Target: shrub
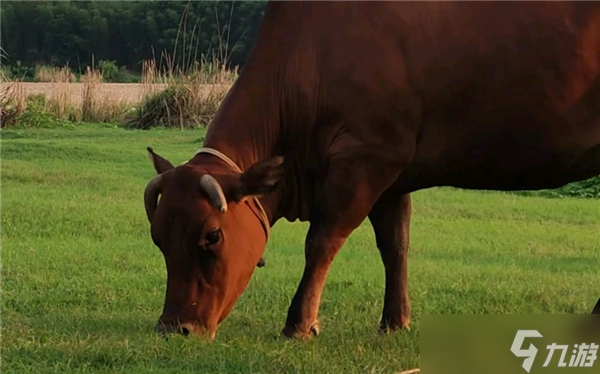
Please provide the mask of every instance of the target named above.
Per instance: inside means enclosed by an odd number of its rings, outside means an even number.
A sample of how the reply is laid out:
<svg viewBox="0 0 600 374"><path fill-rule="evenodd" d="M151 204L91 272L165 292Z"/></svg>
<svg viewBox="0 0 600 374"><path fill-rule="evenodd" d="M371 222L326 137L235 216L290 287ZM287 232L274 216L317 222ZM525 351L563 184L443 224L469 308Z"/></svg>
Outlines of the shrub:
<svg viewBox="0 0 600 374"><path fill-rule="evenodd" d="M119 72L119 68L117 66L115 61L101 60L98 63L98 68L100 71L102 75L102 79L107 82L112 82L114 78L118 73Z"/></svg>
<svg viewBox="0 0 600 374"><path fill-rule="evenodd" d="M114 61L100 60L98 64L98 69L101 73L103 82L124 83L132 83L139 82L140 78L128 71L128 70L125 66L117 67L116 62Z"/></svg>
<svg viewBox="0 0 600 374"><path fill-rule="evenodd" d="M45 96L41 94L29 96L26 101L26 107L20 114L17 119L12 125L16 127L27 128L41 128L64 127L72 127L72 124L65 120L57 117L52 113L46 110L45 106L46 104Z"/></svg>
<svg viewBox="0 0 600 374"><path fill-rule="evenodd" d="M127 125L134 128L145 129L157 126L185 128L191 127L206 126L210 123L230 87L238 76L237 69L227 70L224 64L218 64L217 61L196 63L186 71L174 71L167 55L167 68L159 69L155 60L143 61L142 68L142 78L143 90L141 102L133 117L128 120ZM166 85L167 89L159 90L158 84Z"/></svg>
<svg viewBox="0 0 600 374"><path fill-rule="evenodd" d="M125 66L121 66L116 73L112 78L111 82L122 83L138 83L140 80L139 76L137 76L129 72L127 68Z"/></svg>
<svg viewBox="0 0 600 374"><path fill-rule="evenodd" d="M46 95L42 93L37 93L39 94L33 94L28 96L27 99L27 103L30 105L36 105L45 108L47 100Z"/></svg>
<svg viewBox="0 0 600 374"><path fill-rule="evenodd" d="M2 80L1 83L3 83L6 81L10 81L13 77L12 73L12 69L8 66L3 64L1 65L0 66L0 75Z"/></svg>
<svg viewBox="0 0 600 374"><path fill-rule="evenodd" d="M599 176L582 181L569 184L563 187L561 190L562 195L567 196L574 196L586 198L600 198L600 176Z"/></svg>
<svg viewBox="0 0 600 374"><path fill-rule="evenodd" d="M582 181L571 183L556 189L550 189L535 191L516 191L511 193L527 196L537 196L553 198L578 197L581 198L600 198L600 176L596 176Z"/></svg>
<svg viewBox="0 0 600 374"><path fill-rule="evenodd" d="M33 81L35 74L34 67L23 66L18 59L14 65L3 65L3 73L6 78L13 80L28 81Z"/></svg>
<svg viewBox="0 0 600 374"><path fill-rule="evenodd" d="M139 129L146 129L157 126L185 128L191 128L208 125L214 116L221 102L227 93L228 87L218 86L205 86L193 83L173 83L162 91L149 95L143 99L133 118L128 121L128 126Z"/></svg>

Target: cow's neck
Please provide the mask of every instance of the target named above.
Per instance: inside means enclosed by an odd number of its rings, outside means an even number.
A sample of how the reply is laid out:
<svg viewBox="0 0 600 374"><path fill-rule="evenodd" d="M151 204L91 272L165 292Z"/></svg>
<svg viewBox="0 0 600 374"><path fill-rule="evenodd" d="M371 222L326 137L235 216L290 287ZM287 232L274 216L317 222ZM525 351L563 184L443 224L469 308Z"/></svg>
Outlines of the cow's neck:
<svg viewBox="0 0 600 374"><path fill-rule="evenodd" d="M282 95L277 90L276 78L273 77L273 70L265 69L257 69L251 74L242 74L231 89L210 126L203 146L213 148L225 154L239 166L242 170L246 170L256 162L275 156L284 156L288 171L276 191L259 199L263 205L271 224L283 217L291 221L298 219L307 220L307 207L309 203L302 192L306 190L307 182L306 167L301 156L304 152L306 131L289 131L293 128L305 128L309 126L299 126L296 119L288 118L281 112L285 105L281 101Z"/></svg>
<svg viewBox="0 0 600 374"><path fill-rule="evenodd" d="M205 147L215 148L230 157L242 170L246 170L256 162L271 155L279 132L279 121L277 108L270 91L265 82L254 82L255 78L242 75L234 84L220 107L208 130L204 144Z"/></svg>
<svg viewBox="0 0 600 374"><path fill-rule="evenodd" d="M280 32L279 24L288 16L290 22L297 16L287 11L288 4L274 2L268 4L256 42L241 74L223 102L208 131L204 146L214 148L224 153L244 171L258 161L275 156L284 156L288 171L276 191L260 199L272 224L283 217L291 221L307 219L312 197L306 193L313 190L312 181L307 172L306 156L314 119L314 103L308 99L317 87L314 59L307 46L299 46L292 42L295 35Z"/></svg>

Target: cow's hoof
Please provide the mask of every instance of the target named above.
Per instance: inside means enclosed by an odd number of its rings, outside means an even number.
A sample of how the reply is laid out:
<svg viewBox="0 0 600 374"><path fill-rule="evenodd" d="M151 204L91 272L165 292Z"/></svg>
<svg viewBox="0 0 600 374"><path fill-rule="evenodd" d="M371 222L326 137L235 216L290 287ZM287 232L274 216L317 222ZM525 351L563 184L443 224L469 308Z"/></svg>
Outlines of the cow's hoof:
<svg viewBox="0 0 600 374"><path fill-rule="evenodd" d="M261 258L257 264L256 266L260 268L264 267L266 263L264 259L265 258Z"/></svg>
<svg viewBox="0 0 600 374"><path fill-rule="evenodd" d="M308 340L312 339L312 337L317 336L320 332L318 321L315 321L310 327L307 331L302 331L297 328L297 326L286 326L281 330L281 335L289 339Z"/></svg>
<svg viewBox="0 0 600 374"><path fill-rule="evenodd" d="M407 321L394 323L395 322L389 322L387 323L381 322L377 331L381 334L390 334L394 332L403 330L406 331L410 331L411 329L410 324L410 320L405 320Z"/></svg>

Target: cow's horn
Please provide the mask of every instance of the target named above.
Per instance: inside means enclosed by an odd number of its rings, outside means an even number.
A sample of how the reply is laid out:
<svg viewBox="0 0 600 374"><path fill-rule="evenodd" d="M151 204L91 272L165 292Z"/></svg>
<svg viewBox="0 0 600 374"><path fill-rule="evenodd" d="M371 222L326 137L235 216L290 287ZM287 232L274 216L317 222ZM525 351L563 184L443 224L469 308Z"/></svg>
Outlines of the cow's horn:
<svg viewBox="0 0 600 374"><path fill-rule="evenodd" d="M147 185L145 189L144 196L145 210L150 223L156 209L158 201L158 196L160 193L160 186L162 178L162 174L154 177Z"/></svg>
<svg viewBox="0 0 600 374"><path fill-rule="evenodd" d="M200 182L201 188L207 192L213 204L221 213L225 213L227 210L227 203L222 189L220 185L216 179L210 175L206 174L201 177Z"/></svg>

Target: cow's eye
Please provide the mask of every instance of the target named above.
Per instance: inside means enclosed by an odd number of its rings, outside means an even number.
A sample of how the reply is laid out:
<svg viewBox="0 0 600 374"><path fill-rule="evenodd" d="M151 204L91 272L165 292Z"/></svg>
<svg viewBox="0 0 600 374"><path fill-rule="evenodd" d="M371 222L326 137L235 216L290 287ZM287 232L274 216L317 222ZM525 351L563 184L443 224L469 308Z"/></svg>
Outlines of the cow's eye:
<svg viewBox="0 0 600 374"><path fill-rule="evenodd" d="M221 238L221 230L219 229L209 232L206 236L206 241L207 245L210 245L215 244L219 242Z"/></svg>

